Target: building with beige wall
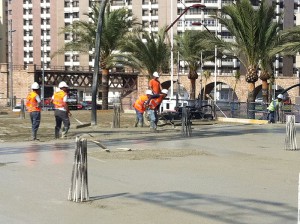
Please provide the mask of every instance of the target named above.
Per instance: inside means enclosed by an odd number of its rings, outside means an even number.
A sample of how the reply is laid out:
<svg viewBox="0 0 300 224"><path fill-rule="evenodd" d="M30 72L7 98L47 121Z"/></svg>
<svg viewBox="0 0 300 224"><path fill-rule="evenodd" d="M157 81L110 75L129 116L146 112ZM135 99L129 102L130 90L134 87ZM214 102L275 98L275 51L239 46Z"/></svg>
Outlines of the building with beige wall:
<svg viewBox="0 0 300 224"><path fill-rule="evenodd" d="M0 55L0 63L8 63L11 57L13 68L22 66L26 68L30 65L36 65L45 69L54 69L58 67L68 70L76 70L83 66L92 68L94 64L92 56L93 52L89 55L80 54L77 52L66 52L63 54L51 57L57 50L62 48L66 42L73 40L72 34L60 34L62 28L71 23L77 20L84 20L88 17L83 14L89 12L91 5L99 0L0 0L0 44L1 48ZM112 10L122 7L126 7L133 12L133 15L141 22L143 29L149 32L158 32L159 29L170 24L182 13L185 8L200 3L206 6L204 9L198 8L190 8L173 27L174 35L184 32L189 29L204 29L203 26L193 26L193 22L200 22L206 25L208 29L215 33L221 38L231 41L233 38L219 22L209 17L228 4L232 4L236 0L134 0L110 0ZM288 1L278 0L266 0L270 3L276 4L276 20L282 23L283 30L298 24L294 18L298 18L300 10L300 0L292 0ZM300 66L290 58L283 58L277 57L274 61L275 77L297 77L297 70ZM233 76L234 71L241 67L237 59L226 58L226 56L217 59L217 71L216 76ZM210 70L214 76L215 62L207 62L204 66L204 70ZM184 67L184 63L182 61L178 76L184 76L187 71ZM260 0L252 0L253 5L258 5ZM283 16L283 20L280 19L280 12ZM10 38L12 42L10 45Z"/></svg>

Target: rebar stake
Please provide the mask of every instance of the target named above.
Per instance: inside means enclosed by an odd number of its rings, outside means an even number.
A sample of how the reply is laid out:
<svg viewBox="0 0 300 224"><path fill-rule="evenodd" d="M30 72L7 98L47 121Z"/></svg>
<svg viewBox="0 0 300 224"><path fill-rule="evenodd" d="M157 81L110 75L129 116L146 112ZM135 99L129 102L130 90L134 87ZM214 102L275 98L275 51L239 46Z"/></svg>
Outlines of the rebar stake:
<svg viewBox="0 0 300 224"><path fill-rule="evenodd" d="M287 115L286 118L286 131L285 146L285 150L298 150L297 146L296 137L295 119L295 116L293 115Z"/></svg>
<svg viewBox="0 0 300 224"><path fill-rule="evenodd" d="M182 124L181 132L183 137L190 137L192 132L190 117L190 112L188 108L184 107L182 109L182 116L181 120Z"/></svg>
<svg viewBox="0 0 300 224"><path fill-rule="evenodd" d="M76 145L74 157L73 167L71 179L71 185L69 189L68 200L78 202L88 201L89 199L88 183L87 158L87 139L76 137Z"/></svg>
<svg viewBox="0 0 300 224"><path fill-rule="evenodd" d="M121 110L120 103L114 103L113 108L114 106L114 111L113 122L113 126L111 127L116 128L120 128L120 114Z"/></svg>

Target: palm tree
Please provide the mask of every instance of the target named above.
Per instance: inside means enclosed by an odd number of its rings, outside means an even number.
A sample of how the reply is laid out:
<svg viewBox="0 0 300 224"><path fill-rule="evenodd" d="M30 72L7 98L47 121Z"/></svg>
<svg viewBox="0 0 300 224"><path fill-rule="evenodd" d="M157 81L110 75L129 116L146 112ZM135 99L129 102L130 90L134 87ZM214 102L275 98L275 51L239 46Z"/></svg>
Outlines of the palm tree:
<svg viewBox="0 0 300 224"><path fill-rule="evenodd" d="M162 28L158 33L149 33L144 31L137 30L128 35L122 45L121 49L122 53L119 58L119 62L123 63L123 64L133 68L147 75L150 80L151 75L156 71L160 73L163 72L168 72L169 68L170 47L165 41L166 34Z"/></svg>
<svg viewBox="0 0 300 224"><path fill-rule="evenodd" d="M300 52L300 26L296 26L289 29L284 30L279 32L278 37L279 35L279 44L273 48L271 53L274 54L279 53L282 55L286 55L293 56L298 53Z"/></svg>
<svg viewBox="0 0 300 224"><path fill-rule="evenodd" d="M240 80L241 73L239 72L241 71L238 71L234 74L235 82L231 97L231 102L234 102L234 96L237 84Z"/></svg>
<svg viewBox="0 0 300 224"><path fill-rule="evenodd" d="M106 7L106 11L103 20L103 21L100 50L100 67L102 71L102 109L108 109L108 102L109 80L109 71L114 65L114 52L120 48L120 44L124 37L129 31L132 26L136 24L136 20L130 18L132 15L127 9L123 8L111 11L109 7ZM92 7L92 11L84 14L88 16L89 20L82 20L76 21L72 24L68 26L63 29L63 33L72 33L75 39L70 42L66 43L64 48L60 49L57 53L63 53L66 51L76 51L82 53L89 53L95 45L97 26L100 9L98 3Z"/></svg>
<svg viewBox="0 0 300 224"><path fill-rule="evenodd" d="M262 0L258 9L254 8L249 0L242 0L235 2L237 3L224 6L221 10L222 14L213 16L218 19L221 24L225 26L234 38L235 42L226 42L215 38L216 42L210 34L210 44L218 44L218 48L229 51L231 54L236 56L245 67L247 71L245 79L249 84L248 91L248 101L250 104L250 111L254 111L254 96L255 84L258 79L258 69L260 60L265 60L264 57L268 55L270 48L269 44L276 38L276 34L274 30L277 25L273 23L274 10L274 6L267 5L265 0ZM249 118L254 118L254 112L249 112Z"/></svg>
<svg viewBox="0 0 300 224"><path fill-rule="evenodd" d="M203 99L204 100L206 96L205 97L206 91L207 80L211 77L211 72L206 70L206 71L203 72L204 80L205 80L204 84Z"/></svg>
<svg viewBox="0 0 300 224"><path fill-rule="evenodd" d="M191 30L187 30L189 31L185 31L183 34L175 36L175 39L177 43L177 49L183 60L188 66L189 70L188 77L190 80L191 87L190 88L190 99L195 99L195 84L197 77L198 79L198 75L197 71L201 65L201 62L205 61L212 57L213 57L213 53L210 51L208 51L203 43L202 38L202 33L201 31ZM201 59L201 55L202 53L202 57Z"/></svg>

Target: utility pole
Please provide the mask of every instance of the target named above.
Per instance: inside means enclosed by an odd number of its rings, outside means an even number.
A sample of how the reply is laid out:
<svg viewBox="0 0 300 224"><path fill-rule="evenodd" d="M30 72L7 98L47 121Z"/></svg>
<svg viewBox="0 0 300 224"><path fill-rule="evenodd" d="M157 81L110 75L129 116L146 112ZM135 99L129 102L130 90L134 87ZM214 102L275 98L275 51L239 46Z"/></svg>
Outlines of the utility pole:
<svg viewBox="0 0 300 224"><path fill-rule="evenodd" d="M13 88L13 50L12 37L12 33L16 31L17 30L12 30L12 19L11 19L7 22L9 22L9 29L8 33L9 37L9 96L10 106L13 110L14 107L14 103Z"/></svg>

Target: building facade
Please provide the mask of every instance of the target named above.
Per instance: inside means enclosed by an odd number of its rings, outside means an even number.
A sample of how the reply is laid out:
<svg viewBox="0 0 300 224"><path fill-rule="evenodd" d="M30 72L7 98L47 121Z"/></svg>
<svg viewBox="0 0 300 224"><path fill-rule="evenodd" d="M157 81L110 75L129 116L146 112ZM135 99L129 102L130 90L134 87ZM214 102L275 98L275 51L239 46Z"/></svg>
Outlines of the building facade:
<svg viewBox="0 0 300 224"><path fill-rule="evenodd" d="M51 67L62 66L67 69L78 69L79 66L93 66L93 57L75 52L68 52L52 57L54 53L63 47L65 43L72 40L72 34L62 34L61 29L77 20L86 20L87 16L84 14L89 12L91 5L100 1L90 0L81 1L77 0L2 0L0 3L0 29L1 33L0 40L2 50L0 54L0 63L8 62L11 55L13 65L24 65L25 67L29 64L41 65L46 69ZM141 23L144 29L150 32L157 32L160 28L168 25L173 21L182 13L185 8L200 3L196 0L112 0L110 3L112 9L123 7L127 7ZM193 24L199 22L206 25L209 30L217 35L221 38L231 41L233 38L225 28L215 20L209 17L226 5L234 3L236 0L202 0L201 3L207 7L203 8L190 8L173 27L174 35L192 29L204 29L203 26L194 26ZM276 2L276 20L282 24L282 28L286 29L296 25L299 12L300 12L300 0L282 1L284 0L267 0L269 3ZM290 58L277 58L274 64L276 75L289 75L296 74L296 68L295 60ZM218 75L230 73L239 66L237 59L227 59L226 55L217 60ZM214 63L206 63L206 69L211 69L213 72ZM254 5L258 5L260 0L252 0Z"/></svg>
<svg viewBox="0 0 300 224"><path fill-rule="evenodd" d="M92 68L94 64L93 59L93 53L91 50L90 55L75 52L66 52L63 54L54 54L73 38L71 33L62 34L61 29L77 20L86 20L89 18L84 14L89 12L92 5L101 1L95 0L0 0L0 63L8 63L11 72L18 67L26 68L30 65L36 65L44 69L54 69L58 67L67 70L79 70L83 68ZM187 7L191 7L178 21L169 32L172 36L192 29L199 30L203 30L204 26L195 26L194 23L202 23L212 32L220 37L229 41L233 41L233 37L230 34L218 21L211 18L210 16L218 12L225 5L235 3L235 0L124 0L109 0L112 9L124 7L128 8L143 26L143 29L149 32L157 32L161 28L170 25ZM300 24L300 0L267 0L268 4L276 3L276 15L275 19L282 24L282 29L286 29ZM210 70L213 75L216 71L216 76L233 76L234 71L238 69L243 69L237 59L224 56L217 58L216 62L207 62L203 65L205 70ZM277 57L274 61L274 67L275 77L296 77L299 72L297 72L300 67L300 59L298 56L294 58L287 58ZM183 62L181 62L178 70L181 75L187 72ZM195 4L200 4L205 5L205 8L192 7ZM252 0L253 5L257 6L261 2L258 0ZM7 78L7 87L9 90L9 83Z"/></svg>

